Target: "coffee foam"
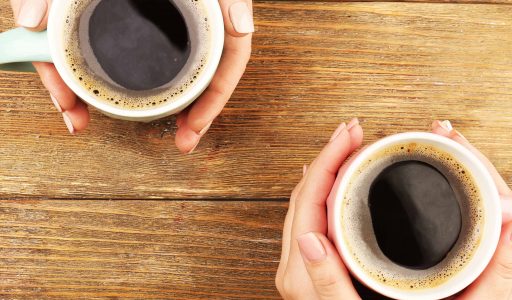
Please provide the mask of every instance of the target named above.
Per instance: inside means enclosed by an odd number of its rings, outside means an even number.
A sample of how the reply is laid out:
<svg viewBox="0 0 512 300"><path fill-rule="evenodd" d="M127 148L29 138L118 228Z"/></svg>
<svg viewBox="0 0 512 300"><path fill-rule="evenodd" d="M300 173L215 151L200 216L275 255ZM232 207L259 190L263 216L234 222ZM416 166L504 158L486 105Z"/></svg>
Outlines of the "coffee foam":
<svg viewBox="0 0 512 300"><path fill-rule="evenodd" d="M479 245L482 238L484 219L484 210L482 197L473 177L468 170L451 155L428 144L412 143L392 145L369 157L354 174L350 180L341 210L341 224L343 239L352 258L366 274L382 284L404 290L413 290L433 288L442 284L466 267L471 260ZM428 269L422 270L410 269L397 265L385 256L380 249L374 234L370 212L368 205L368 198L370 187L375 178L387 167L397 162L407 160L417 160L430 164L439 170L447 178L455 192L461 210L462 220L462 227L458 240L442 262Z"/></svg>
<svg viewBox="0 0 512 300"><path fill-rule="evenodd" d="M111 79L101 67L93 54L88 41L88 20L91 16L94 8L102 0L77 0L68 2L66 10L68 14L63 28L65 59L70 72L74 77L74 81L96 99L117 108L133 110L147 110L166 105L175 101L182 95L194 87L201 76L210 58L210 53L212 34L208 20L209 15L204 4L204 0L184 0L180 1L170 0L182 13L188 28L192 51L186 64L174 80L156 89L145 91L133 91L120 86Z"/></svg>

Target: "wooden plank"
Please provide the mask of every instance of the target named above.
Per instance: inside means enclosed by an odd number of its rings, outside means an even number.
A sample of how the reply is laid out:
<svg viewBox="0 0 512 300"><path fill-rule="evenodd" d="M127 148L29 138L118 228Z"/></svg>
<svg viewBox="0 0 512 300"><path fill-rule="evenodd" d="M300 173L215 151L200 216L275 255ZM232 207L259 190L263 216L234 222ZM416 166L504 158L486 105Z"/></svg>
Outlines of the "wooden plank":
<svg viewBox="0 0 512 300"><path fill-rule="evenodd" d="M200 198L277 199L287 197L301 175L302 165L312 160L340 121L356 116L361 118L368 141L402 131L427 129L433 118L448 119L494 161L508 182L512 181L512 100L512 6L396 3L333 3L257 2L255 6L257 32L254 42L254 54L246 74L233 98L193 156L182 156L173 148L173 118L150 124L139 124L116 121L94 112L90 130L76 137L68 136L59 114L55 112L47 94L35 75L0 73L0 193L1 197L126 199L153 198L182 199ZM2 9L1 30L9 27Z"/></svg>
<svg viewBox="0 0 512 300"><path fill-rule="evenodd" d="M153 201L0 201L0 299L162 299L278 299L273 280L280 255L280 237L287 203L269 202L187 202Z"/></svg>

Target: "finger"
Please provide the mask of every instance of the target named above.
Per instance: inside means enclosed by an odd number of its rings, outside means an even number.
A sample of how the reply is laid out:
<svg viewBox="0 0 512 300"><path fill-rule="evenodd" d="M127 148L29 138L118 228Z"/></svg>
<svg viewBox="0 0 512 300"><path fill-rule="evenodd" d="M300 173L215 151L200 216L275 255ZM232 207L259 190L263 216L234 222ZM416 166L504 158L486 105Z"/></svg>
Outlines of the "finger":
<svg viewBox="0 0 512 300"><path fill-rule="evenodd" d="M432 125L432 129L434 133L450 138L465 147L478 157L487 168L491 174L497 187L500 194L505 196L512 197L512 191L498 172L494 166L485 155L484 155L477 149L472 145L469 142L462 134L454 129L449 121L435 121Z"/></svg>
<svg viewBox="0 0 512 300"><path fill-rule="evenodd" d="M351 145L350 153L354 152L357 148L359 148L363 141L363 130L361 126L358 118L354 118L346 125L350 135Z"/></svg>
<svg viewBox="0 0 512 300"><path fill-rule="evenodd" d="M467 288L461 296L460 299L464 300L497 299L511 299L512 295L512 223L507 223L503 228L499 244L496 253L488 266L479 278Z"/></svg>
<svg viewBox="0 0 512 300"><path fill-rule="evenodd" d="M282 254L281 261L287 261L290 247L291 237L291 231L293 222L295 207L296 199L301 190L305 180L302 179L293 191L290 198L289 207L285 220L283 228ZM308 168L304 164L304 168ZM305 174L303 173L303 179Z"/></svg>
<svg viewBox="0 0 512 300"><path fill-rule="evenodd" d="M252 4L252 0L219 0L219 1L224 19L225 29L227 34L236 37L241 37L254 32L254 26Z"/></svg>
<svg viewBox="0 0 512 300"><path fill-rule="evenodd" d="M43 63L39 62L33 64L40 76L43 84L50 93L50 98L58 111L62 113L63 119L66 126L71 134L74 134L85 129L90 121L90 116L87 106L82 102L78 100L76 96L64 82L58 73L54 65L50 63Z"/></svg>
<svg viewBox="0 0 512 300"><path fill-rule="evenodd" d="M352 283L348 272L346 268L343 264L335 248L323 234L310 232L302 235L297 238L298 245L305 265L319 299L324 300L347 299L345 300L360 299Z"/></svg>
<svg viewBox="0 0 512 300"><path fill-rule="evenodd" d="M187 121L191 129L197 133L203 131L220 113L232 95L244 72L250 57L251 49L251 37L247 36L242 38L227 37L226 40L232 40L226 43L226 47L218 69L210 85L197 101L192 105Z"/></svg>
<svg viewBox="0 0 512 300"><path fill-rule="evenodd" d="M345 160L362 142L362 131L358 123L351 127L355 129L354 134L356 138L352 144L351 135L347 126L343 122L333 135L330 142L324 148L320 154L312 163L306 175L304 186L297 200L297 204L295 212L296 216L297 224L293 223L295 237L301 234L312 231L325 233L326 227L326 213L325 208L327 198L333 186L338 171Z"/></svg>
<svg viewBox="0 0 512 300"><path fill-rule="evenodd" d="M47 89L50 93L52 100L60 112L72 109L78 101L76 96L68 86L64 82L58 73L54 65L50 63L43 63L39 62L33 64L41 78L43 84Z"/></svg>
<svg viewBox="0 0 512 300"><path fill-rule="evenodd" d="M285 273L285 285L287 284L286 278L291 278L287 281L290 286L286 290L292 290L300 289L300 292L304 294L304 299L309 299L316 293L303 263L296 239L301 235L308 232L318 232L325 234L327 230L326 203L327 196L332 188L338 169L354 148L351 142L351 137L346 125L343 122L334 133L329 142L309 167L304 180L304 184L297 198L295 210L292 225L292 238L288 262Z"/></svg>
<svg viewBox="0 0 512 300"><path fill-rule="evenodd" d="M195 150L199 143L201 138L201 135L190 129L188 123L181 121L186 117L181 116L177 121L178 127L175 138L175 143L178 149L184 154L191 154ZM187 115L187 112L184 112L185 116Z"/></svg>
<svg viewBox="0 0 512 300"><path fill-rule="evenodd" d="M72 134L82 131L88 126L90 120L90 116L87 105L79 100L75 106L71 109L64 112L63 115L64 121L70 132Z"/></svg>
<svg viewBox="0 0 512 300"><path fill-rule="evenodd" d="M343 164L339 171L334 185L329 195L328 202L332 197L334 201L334 199L337 193L339 185L340 184L342 179L346 172L346 171L362 151L368 147L366 146L365 146L358 151L358 153L350 157L350 159Z"/></svg>
<svg viewBox="0 0 512 300"><path fill-rule="evenodd" d="M226 48L218 69L210 85L207 89L193 105L188 112L186 120L179 129L176 136L176 144L182 153L192 153L197 146L201 138L209 129L213 121L220 113L231 96L244 72L250 56L251 40L251 36L241 38L237 38L236 45ZM235 38L226 38L230 40Z"/></svg>
<svg viewBox="0 0 512 300"><path fill-rule="evenodd" d="M303 167L303 176L301 180L292 193L290 201L290 205L288 211L285 221L285 225L283 231L283 238L281 262L279 266L276 278L276 281L282 278L286 269L289 258L289 255L291 244L295 242L291 238L292 223L293 223L295 208L295 204L297 197L301 190L305 180L305 176L309 168L306 164ZM358 119L354 118L352 121L347 124L347 128L349 132L351 143L349 144L356 146L362 143L363 136L363 132ZM349 151L353 151L356 149L353 148Z"/></svg>
<svg viewBox="0 0 512 300"><path fill-rule="evenodd" d="M11 5L13 9L15 19L17 25L24 27L31 30L38 31L44 30L47 26L49 9L51 5L51 0L11 0Z"/></svg>
<svg viewBox="0 0 512 300"><path fill-rule="evenodd" d="M179 129L176 136L176 144L182 153L192 153L195 149L200 141L201 137L208 131L213 121L220 113L232 95L245 70L251 54L252 31L254 31L252 17L252 2L249 0L220 0L219 2L225 21L225 25L227 34L225 38L224 48L224 52L218 68L210 85L197 101L193 104L188 113L186 120Z"/></svg>
<svg viewBox="0 0 512 300"><path fill-rule="evenodd" d="M275 280L276 286L280 293L284 296L283 287L283 283L284 273L287 266L290 248L291 238L291 231L294 214L296 198L302 187L304 182L304 176L307 170L307 165L303 165L303 176L301 180L292 192L290 199L289 206L285 219L283 228L282 239L282 249L280 263L277 271Z"/></svg>
<svg viewBox="0 0 512 300"><path fill-rule="evenodd" d="M180 128L186 121L187 116L188 114L188 110L184 110L178 114L176 118L176 122L177 128Z"/></svg>

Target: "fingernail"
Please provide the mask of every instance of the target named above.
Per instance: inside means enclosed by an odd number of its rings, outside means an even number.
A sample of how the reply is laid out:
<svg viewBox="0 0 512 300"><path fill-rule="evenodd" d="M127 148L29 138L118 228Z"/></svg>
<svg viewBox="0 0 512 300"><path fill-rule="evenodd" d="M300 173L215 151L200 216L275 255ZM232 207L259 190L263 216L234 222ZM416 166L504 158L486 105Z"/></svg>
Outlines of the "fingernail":
<svg viewBox="0 0 512 300"><path fill-rule="evenodd" d="M303 166L303 175L304 177L307 171L308 167L305 163Z"/></svg>
<svg viewBox="0 0 512 300"><path fill-rule="evenodd" d="M213 122L213 121L211 122L202 129L199 134L202 136L209 130Z"/></svg>
<svg viewBox="0 0 512 300"><path fill-rule="evenodd" d="M450 121L449 120L445 120L441 122L439 122L439 124L442 128L448 132L450 132L454 129L453 128Z"/></svg>
<svg viewBox="0 0 512 300"><path fill-rule="evenodd" d="M346 130L347 127L345 123L341 123L338 128L337 128L333 134L330 139L330 143L331 142L337 138L341 133L342 132L345 130Z"/></svg>
<svg viewBox="0 0 512 300"><path fill-rule="evenodd" d="M42 0L26 0L22 5L19 12L17 20L17 24L24 27L33 28L37 27L41 23L43 19L46 14L47 9L47 5L46 1Z"/></svg>
<svg viewBox="0 0 512 300"><path fill-rule="evenodd" d="M195 144L195 146L186 154L189 155L187 154L192 154L196 149L199 144L200 140Z"/></svg>
<svg viewBox="0 0 512 300"><path fill-rule="evenodd" d="M303 257L310 262L318 262L324 260L326 257L326 252L321 242L318 238L314 233L310 232L302 235L297 238L298 243L300 251Z"/></svg>
<svg viewBox="0 0 512 300"><path fill-rule="evenodd" d="M512 198L511 198L507 196L502 196L502 207L503 223L507 223L511 221L512 221Z"/></svg>
<svg viewBox="0 0 512 300"><path fill-rule="evenodd" d="M236 32L243 34L251 33L254 32L254 23L252 14L248 6L245 2L236 2L230 6L229 12L231 21L234 28Z"/></svg>
<svg viewBox="0 0 512 300"><path fill-rule="evenodd" d="M62 115L65 123L70 133L73 134L75 133L75 131L74 127L70 118L65 111Z"/></svg>
<svg viewBox="0 0 512 300"><path fill-rule="evenodd" d="M54 96L50 94L51 99L54 105L59 112L62 113L63 111L60 105L57 100Z"/></svg>
<svg viewBox="0 0 512 300"><path fill-rule="evenodd" d="M359 124L359 122L358 118L354 118L348 123L347 128L347 130L350 130L355 126Z"/></svg>

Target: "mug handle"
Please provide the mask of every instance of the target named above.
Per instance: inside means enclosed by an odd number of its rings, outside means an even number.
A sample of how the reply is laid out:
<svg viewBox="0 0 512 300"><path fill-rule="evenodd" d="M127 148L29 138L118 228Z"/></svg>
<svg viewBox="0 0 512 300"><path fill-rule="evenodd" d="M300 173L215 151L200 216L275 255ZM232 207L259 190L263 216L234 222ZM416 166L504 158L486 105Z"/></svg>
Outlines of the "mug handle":
<svg viewBox="0 0 512 300"><path fill-rule="evenodd" d="M33 32L23 28L17 28L0 34L0 70L26 72L36 72L31 62L52 62L51 54L47 35L47 31L37 32Z"/></svg>

